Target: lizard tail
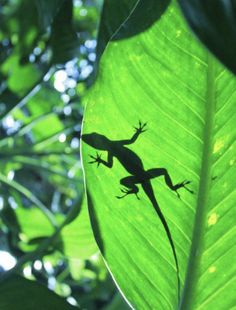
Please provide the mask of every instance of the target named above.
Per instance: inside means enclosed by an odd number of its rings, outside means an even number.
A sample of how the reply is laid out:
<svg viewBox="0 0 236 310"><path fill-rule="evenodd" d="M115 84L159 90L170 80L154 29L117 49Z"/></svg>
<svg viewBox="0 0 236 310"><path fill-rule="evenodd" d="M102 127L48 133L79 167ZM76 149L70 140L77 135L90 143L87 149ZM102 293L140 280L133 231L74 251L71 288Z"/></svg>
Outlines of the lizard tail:
<svg viewBox="0 0 236 310"><path fill-rule="evenodd" d="M170 243L174 258L177 272L177 279L178 297L178 304L180 301L180 285L179 266L177 256L174 243L172 237L170 230L163 214L156 200L151 183L148 181L146 182L142 183L142 187L145 193L149 198L155 210L161 221L167 235L169 242Z"/></svg>

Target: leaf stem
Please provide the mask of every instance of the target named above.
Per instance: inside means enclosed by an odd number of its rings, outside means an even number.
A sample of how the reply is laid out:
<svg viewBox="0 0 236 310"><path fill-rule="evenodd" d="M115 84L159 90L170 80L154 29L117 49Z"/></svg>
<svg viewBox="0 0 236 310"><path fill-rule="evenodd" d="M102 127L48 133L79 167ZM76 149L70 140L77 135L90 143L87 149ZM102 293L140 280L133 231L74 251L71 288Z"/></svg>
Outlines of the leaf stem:
<svg viewBox="0 0 236 310"><path fill-rule="evenodd" d="M206 104L205 126L203 139L204 143L203 148L199 189L196 210L195 220L192 238L192 242L186 278L182 298L179 309L184 310L189 310L194 308L194 297L196 290L199 277L199 270L201 254L203 249L204 237L207 213L207 208L209 201L209 196L211 177L212 158L213 142L214 117L215 115L215 72L214 59L208 52L208 72L207 81Z"/></svg>

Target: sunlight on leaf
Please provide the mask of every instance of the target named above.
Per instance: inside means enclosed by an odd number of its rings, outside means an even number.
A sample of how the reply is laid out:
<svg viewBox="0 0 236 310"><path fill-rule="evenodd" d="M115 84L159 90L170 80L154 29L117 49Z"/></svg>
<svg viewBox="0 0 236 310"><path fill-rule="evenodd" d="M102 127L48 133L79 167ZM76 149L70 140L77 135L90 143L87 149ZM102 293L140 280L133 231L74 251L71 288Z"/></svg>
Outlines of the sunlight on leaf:
<svg viewBox="0 0 236 310"><path fill-rule="evenodd" d="M234 179L236 174L234 162L236 157L235 140L236 135L234 106L236 81L233 76L218 63L196 40L187 26L175 2L173 2L161 18L148 30L130 38L109 43L101 60L100 76L87 99L88 103L84 119L82 152L87 188L90 192L89 207L94 232L101 251L118 285L134 308L141 309L176 309L179 302L181 309L206 309L215 308L228 309L234 305L234 297L236 264L229 263L236 254L234 245L235 237L234 220L236 216L234 207L235 203ZM150 179L156 198L169 227L178 258L180 282L180 300L178 300L178 290L176 266L170 241L161 221L154 208L155 204L145 185ZM135 24L135 13L128 20L129 27ZM145 132L138 129L139 122L146 123ZM134 133L140 131L135 139ZM141 166L141 160L145 170Z"/></svg>

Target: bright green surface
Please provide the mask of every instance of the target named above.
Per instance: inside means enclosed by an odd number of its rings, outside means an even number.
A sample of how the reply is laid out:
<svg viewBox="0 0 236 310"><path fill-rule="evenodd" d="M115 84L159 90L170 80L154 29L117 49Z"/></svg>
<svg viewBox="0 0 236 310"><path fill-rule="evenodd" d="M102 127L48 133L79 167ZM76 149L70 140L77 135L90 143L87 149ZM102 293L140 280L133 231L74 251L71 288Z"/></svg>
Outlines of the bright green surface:
<svg viewBox="0 0 236 310"><path fill-rule="evenodd" d="M192 182L189 187L194 191L194 195L183 189L179 190L180 198L166 186L163 177L153 179L152 183L156 197L171 230L176 249L180 267L182 310L191 309L229 309L235 305L235 280L236 266L233 262L236 254L235 243L235 198L236 154L235 143L236 133L235 120L236 81L234 77L211 58L195 39L185 24L175 4L171 4L167 11L159 21L146 31L131 38L109 43L101 61L99 77L89 96L83 130L84 134L95 132L105 135L111 140L130 139L134 133L133 126L138 126L138 121L147 122L147 131L141 134L136 142L129 146L143 161L145 169L165 167L175 184L186 179ZM108 265L117 283L131 304L137 309L177 309L177 290L176 271L172 251L162 225L153 208L139 185L139 201L133 194L119 200L115 197L120 194L120 179L130 175L115 158L112 170L103 165L89 164L90 155L95 155L97 150L83 143L82 152L87 187L91 196L89 206L96 236ZM107 155L106 151L98 151L106 161ZM188 276L185 281L187 268L189 268Z"/></svg>

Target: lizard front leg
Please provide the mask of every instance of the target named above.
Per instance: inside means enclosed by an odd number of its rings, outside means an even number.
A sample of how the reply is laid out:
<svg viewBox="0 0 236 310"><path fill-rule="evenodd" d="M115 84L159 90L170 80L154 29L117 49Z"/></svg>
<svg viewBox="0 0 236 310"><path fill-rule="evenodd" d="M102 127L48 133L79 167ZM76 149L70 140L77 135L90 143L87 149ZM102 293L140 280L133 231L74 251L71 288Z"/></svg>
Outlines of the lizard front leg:
<svg viewBox="0 0 236 310"><path fill-rule="evenodd" d="M147 129L146 130L147 123L142 123L140 120L138 126L139 127L135 127L134 126L135 132L132 137L131 139L123 140L117 142L119 142L123 145L128 145L132 144L136 141L140 134L145 132Z"/></svg>

